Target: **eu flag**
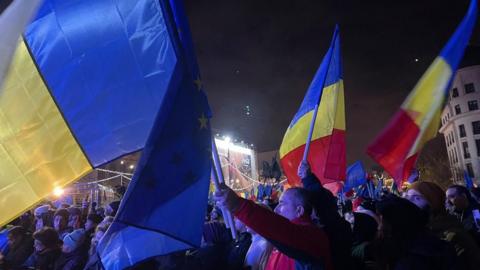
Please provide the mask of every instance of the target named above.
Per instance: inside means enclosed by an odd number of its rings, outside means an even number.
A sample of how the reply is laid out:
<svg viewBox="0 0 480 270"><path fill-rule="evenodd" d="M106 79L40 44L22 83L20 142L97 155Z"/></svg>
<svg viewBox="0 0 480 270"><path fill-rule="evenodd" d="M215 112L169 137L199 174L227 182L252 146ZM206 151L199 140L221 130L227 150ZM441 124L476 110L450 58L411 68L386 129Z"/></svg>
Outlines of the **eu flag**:
<svg viewBox="0 0 480 270"><path fill-rule="evenodd" d="M176 59L166 93L133 178L124 197L114 222L100 243L97 250L106 269L122 269L153 256L161 255L198 246L201 240L202 226L206 209L211 167L211 137L209 123L210 111L201 83L188 27L182 6L175 1L160 1L155 17L161 16L161 20L156 20L165 26L173 48L171 57ZM144 8L149 10L159 2L151 0L137 4L137 8Z"/></svg>
<svg viewBox="0 0 480 270"><path fill-rule="evenodd" d="M358 161L353 164L349 166L346 173L346 177L345 184L343 190L345 192L347 192L354 188L364 184L367 182L366 177L366 172L363 165L361 161Z"/></svg>

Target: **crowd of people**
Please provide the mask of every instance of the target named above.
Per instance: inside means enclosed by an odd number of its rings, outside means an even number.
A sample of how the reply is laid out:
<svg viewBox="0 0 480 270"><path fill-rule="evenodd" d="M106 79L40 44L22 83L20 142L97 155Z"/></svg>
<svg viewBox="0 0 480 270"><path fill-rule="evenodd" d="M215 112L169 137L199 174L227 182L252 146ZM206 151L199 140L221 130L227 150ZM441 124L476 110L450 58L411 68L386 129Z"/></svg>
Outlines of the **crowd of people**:
<svg viewBox="0 0 480 270"><path fill-rule="evenodd" d="M373 198L357 194L350 198L339 200L329 191L325 189L311 172L307 163L302 163L297 170L304 186L286 189L277 201L256 202L243 198L225 185L213 195L214 204L209 205L203 228L201 247L153 258L136 265L132 269L261 270L265 269L296 270L306 269L341 270L379 270L480 269L480 236L479 189L470 190L460 185L453 185L444 190L434 182L422 181L413 182L401 195L384 190L380 197ZM102 269L95 247L112 221L119 204L117 200L104 209L86 205L79 207L63 205L57 209L49 204L43 205L17 219L8 229L8 242L0 251L0 269ZM236 235L234 239L223 215L227 211L233 215L233 225Z"/></svg>
<svg viewBox="0 0 480 270"><path fill-rule="evenodd" d="M28 211L8 225L1 234L7 238L4 245L0 247L0 270L28 269L51 270L79 270L86 269L90 270L101 269L96 250L97 244L112 222L119 205L119 201L110 202L105 208L96 208L95 202L90 205L86 200L80 208L66 204L55 207L51 202L47 202L32 211Z"/></svg>

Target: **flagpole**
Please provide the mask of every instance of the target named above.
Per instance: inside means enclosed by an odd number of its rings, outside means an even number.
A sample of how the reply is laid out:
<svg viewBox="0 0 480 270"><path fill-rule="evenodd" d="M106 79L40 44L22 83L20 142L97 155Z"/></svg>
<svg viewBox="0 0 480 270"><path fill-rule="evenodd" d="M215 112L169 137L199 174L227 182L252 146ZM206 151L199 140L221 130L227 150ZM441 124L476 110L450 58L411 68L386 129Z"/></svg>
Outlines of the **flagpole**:
<svg viewBox="0 0 480 270"><path fill-rule="evenodd" d="M330 55L329 56L327 64L327 70L324 75L322 79L322 84L321 88L322 90L322 94L320 94L315 106L312 118L310 125L309 133L307 139L303 157L302 161L305 162L307 161L308 153L309 153L310 145L313 134L315 124L318 111L319 105L321 101L321 97L323 93L323 89L325 85L325 81L328 74L328 71L332 57L334 53L334 50L333 50L337 36L338 30L338 25L336 25L334 33L329 50Z"/></svg>
<svg viewBox="0 0 480 270"><path fill-rule="evenodd" d="M213 137L212 139L212 149L213 165L212 172L214 184L217 191L221 190L220 187L220 183L224 183L224 179L220 161L217 148L215 143L215 139ZM230 227L231 234L233 239L237 239L237 233L235 228L233 219L231 213L227 210L225 209L221 209L223 215L226 223L227 227Z"/></svg>

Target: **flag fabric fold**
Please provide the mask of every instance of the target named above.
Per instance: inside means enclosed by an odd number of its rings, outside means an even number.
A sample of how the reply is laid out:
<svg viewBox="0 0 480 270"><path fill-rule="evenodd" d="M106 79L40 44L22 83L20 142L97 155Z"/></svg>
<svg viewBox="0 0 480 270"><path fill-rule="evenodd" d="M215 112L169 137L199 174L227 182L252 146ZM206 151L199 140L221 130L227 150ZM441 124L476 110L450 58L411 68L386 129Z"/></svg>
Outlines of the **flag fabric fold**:
<svg viewBox="0 0 480 270"><path fill-rule="evenodd" d="M280 149L280 162L290 185L297 186L301 185L301 181L297 175L298 166L302 160L314 111L318 103L318 109L309 152L307 158L313 172L324 185L333 184L344 180L346 167L345 144L345 116L344 99L339 30L337 25L331 44L310 86L298 111L291 122L284 136Z"/></svg>
<svg viewBox="0 0 480 270"><path fill-rule="evenodd" d="M211 164L211 138L209 120L211 114L206 97L198 80L199 76L188 27L183 9L177 1L161 1L157 12L165 22L177 60L162 104L136 170L113 223L99 244L98 252L105 269L123 269L154 256L165 255L177 251L200 246L200 244L210 182Z"/></svg>
<svg viewBox="0 0 480 270"><path fill-rule="evenodd" d="M467 171L464 171L464 179L466 188L470 190L474 187L473 181L470 175Z"/></svg>
<svg viewBox="0 0 480 270"><path fill-rule="evenodd" d="M477 17L477 0L472 0L466 15L446 45L424 74L401 106L399 111L394 115L388 124L373 142L367 147L367 153L393 177L397 186L401 186L402 182L407 180L410 173L415 164L419 154L425 143L436 136L439 127L441 110L448 93L451 81L469 40Z"/></svg>
<svg viewBox="0 0 480 270"><path fill-rule="evenodd" d="M55 188L64 186L88 173L93 169L122 156L143 149L160 107L166 97L179 60L159 2L152 0L130 0L108 1L86 0L44 0L25 29L23 36L18 42L0 92L0 195L0 225L5 224L52 193ZM25 4L31 1L19 1Z"/></svg>

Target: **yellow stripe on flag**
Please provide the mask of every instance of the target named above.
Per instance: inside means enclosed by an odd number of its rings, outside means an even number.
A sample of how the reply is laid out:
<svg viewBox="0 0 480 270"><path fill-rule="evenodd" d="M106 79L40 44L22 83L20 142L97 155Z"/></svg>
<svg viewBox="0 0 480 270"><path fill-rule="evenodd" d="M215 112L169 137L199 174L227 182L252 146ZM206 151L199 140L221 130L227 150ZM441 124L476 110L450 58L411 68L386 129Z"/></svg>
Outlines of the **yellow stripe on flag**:
<svg viewBox="0 0 480 270"><path fill-rule="evenodd" d="M445 90L452 75L452 70L449 64L441 57L437 57L401 106L408 114L419 128L420 129L420 133L408 156L409 157L417 153L422 148L425 143L436 136L440 123L441 110L445 97Z"/></svg>
<svg viewBox="0 0 480 270"><path fill-rule="evenodd" d="M17 48L3 87L0 92L0 226L19 215L50 194L54 188L63 186L89 172L92 168L70 131L36 68L34 63L23 41L22 40Z"/></svg>
<svg viewBox="0 0 480 270"><path fill-rule="evenodd" d="M320 104L312 137L312 141L332 134L333 129L345 130L345 118L344 99L343 80L341 80L336 83L324 88L323 91ZM280 158L281 158L293 150L305 144L307 139L313 114L313 110L300 117L298 120L292 127L288 129L283 139L280 149Z"/></svg>

